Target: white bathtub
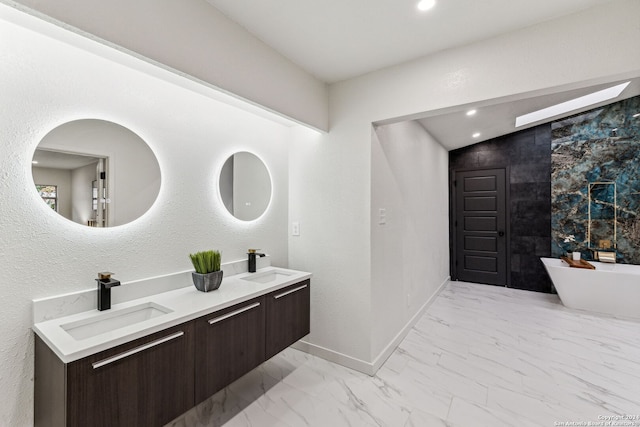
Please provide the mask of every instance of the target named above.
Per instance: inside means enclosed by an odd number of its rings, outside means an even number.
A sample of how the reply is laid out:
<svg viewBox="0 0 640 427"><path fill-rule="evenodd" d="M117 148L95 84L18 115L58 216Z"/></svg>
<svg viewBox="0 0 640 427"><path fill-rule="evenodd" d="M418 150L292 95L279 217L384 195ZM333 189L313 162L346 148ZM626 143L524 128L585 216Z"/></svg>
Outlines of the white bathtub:
<svg viewBox="0 0 640 427"><path fill-rule="evenodd" d="M640 319L640 265L618 264L609 264L589 261L595 266L596 270L572 268L566 263L559 259L541 258L563 304L567 307L629 318Z"/></svg>

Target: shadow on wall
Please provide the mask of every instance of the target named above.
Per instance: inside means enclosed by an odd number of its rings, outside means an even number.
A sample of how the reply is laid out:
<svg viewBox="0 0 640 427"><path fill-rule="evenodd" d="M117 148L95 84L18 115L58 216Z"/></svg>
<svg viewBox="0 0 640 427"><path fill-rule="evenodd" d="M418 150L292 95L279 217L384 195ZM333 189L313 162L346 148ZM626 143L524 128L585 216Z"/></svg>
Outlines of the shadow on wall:
<svg viewBox="0 0 640 427"><path fill-rule="evenodd" d="M588 209L589 205L588 192L589 182L616 182L617 222L617 263L640 264L640 218L638 214L640 210L640 116L633 117L640 113L640 97L634 97L552 123L552 255L556 258L570 250L580 250L587 259L592 259L592 254L587 250ZM613 241L613 213L597 215L598 221L592 221L592 234L609 235ZM570 236L574 236L575 243L566 240L571 240ZM597 244L596 239L592 236L592 243Z"/></svg>

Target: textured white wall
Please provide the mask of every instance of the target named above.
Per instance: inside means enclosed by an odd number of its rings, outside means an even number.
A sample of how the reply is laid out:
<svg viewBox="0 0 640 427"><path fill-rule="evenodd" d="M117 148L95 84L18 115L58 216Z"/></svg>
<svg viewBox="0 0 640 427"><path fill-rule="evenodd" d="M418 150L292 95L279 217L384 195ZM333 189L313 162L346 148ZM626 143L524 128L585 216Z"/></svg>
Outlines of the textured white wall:
<svg viewBox="0 0 640 427"><path fill-rule="evenodd" d="M31 326L31 299L93 287L97 271L114 271L120 280L127 281L190 269L188 253L209 248L220 248L224 260L245 259L246 248L257 247L272 255L274 264L286 266L288 249L286 236L288 187L287 170L289 129L283 126L118 64L95 54L17 26L0 18L0 40L11 43L0 43L0 124L0 272L0 297L3 303L0 312L0 388L3 392L0 407L0 425L27 426L32 424L33 348ZM72 223L52 212L40 199L33 187L31 160L39 140L59 124L82 118L97 118L121 124L141 136L156 154L162 173L162 184L158 199L150 211L132 223L108 229L95 229ZM267 213L256 222L244 223L232 218L219 201L216 176L227 157L234 151L254 151L269 167L273 176L274 198Z"/></svg>
<svg viewBox="0 0 640 427"><path fill-rule="evenodd" d="M107 2L99 0L20 0L21 3L40 12L163 64L316 128L324 130L328 128L328 104L326 84L318 80L258 39L203 0L160 1L156 0L112 0ZM10 0L1 0L11 4Z"/></svg>
<svg viewBox="0 0 640 427"><path fill-rule="evenodd" d="M372 254L378 249L371 246L371 196L372 156L371 123L505 96L522 97L563 90L640 74L640 24L640 1L624 0L461 48L447 51L330 86L330 134L309 136L307 143L293 146L290 156L290 215L292 221L300 220L302 236L290 238L290 268L303 268L314 273L314 285L312 293L312 333L307 340L312 344L310 350L366 371L370 368L379 348L383 347L392 331L376 325L373 317L404 318L405 313L397 304L380 314L374 310L385 306L386 293L372 291ZM427 302L416 299L416 306ZM447 241L433 243L444 246ZM391 269L404 268L392 264Z"/></svg>
<svg viewBox="0 0 640 427"><path fill-rule="evenodd" d="M449 276L448 213L448 152L416 120L375 127L372 138L371 217L371 276L373 323L372 358L377 358L394 338L437 290ZM386 224L380 224L380 208L385 209Z"/></svg>

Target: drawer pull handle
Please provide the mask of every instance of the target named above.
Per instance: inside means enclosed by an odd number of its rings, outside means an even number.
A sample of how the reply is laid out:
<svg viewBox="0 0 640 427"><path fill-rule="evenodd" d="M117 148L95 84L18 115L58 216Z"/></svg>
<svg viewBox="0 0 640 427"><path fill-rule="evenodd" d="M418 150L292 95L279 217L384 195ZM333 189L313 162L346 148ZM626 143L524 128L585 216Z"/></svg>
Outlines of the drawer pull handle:
<svg viewBox="0 0 640 427"><path fill-rule="evenodd" d="M212 325L219 322L239 314L246 311L250 310L259 306L261 304L258 302L255 303L247 306L226 314L209 320L208 321L209 324Z"/></svg>
<svg viewBox="0 0 640 427"><path fill-rule="evenodd" d="M93 369L97 369L101 367L135 354L164 343L180 337L184 335L184 331L181 331L165 337L151 342L124 352L97 362L92 363Z"/></svg>
<svg viewBox="0 0 640 427"><path fill-rule="evenodd" d="M308 285L305 284L305 285L290 290L274 296L274 299L278 299L290 294L306 288L307 288Z"/></svg>

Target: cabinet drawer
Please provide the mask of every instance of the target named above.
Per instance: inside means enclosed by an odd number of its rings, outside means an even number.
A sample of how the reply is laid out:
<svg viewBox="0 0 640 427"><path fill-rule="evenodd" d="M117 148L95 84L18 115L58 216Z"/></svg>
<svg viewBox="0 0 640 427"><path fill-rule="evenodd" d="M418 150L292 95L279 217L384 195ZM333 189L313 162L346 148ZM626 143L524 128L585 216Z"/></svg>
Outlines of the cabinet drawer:
<svg viewBox="0 0 640 427"><path fill-rule="evenodd" d="M203 401L264 361L265 340L264 325L265 321L264 298L260 297L211 314L200 318L195 321L196 334L195 357L196 370L195 385L195 393L196 403Z"/></svg>
<svg viewBox="0 0 640 427"><path fill-rule="evenodd" d="M310 332L310 280L306 280L267 295L265 299L266 309L266 359L270 358L283 350Z"/></svg>
<svg viewBox="0 0 640 427"><path fill-rule="evenodd" d="M194 406L193 378L194 366L193 360L194 330L193 322L189 322L90 356L67 365L67 426L154 426L163 425Z"/></svg>

